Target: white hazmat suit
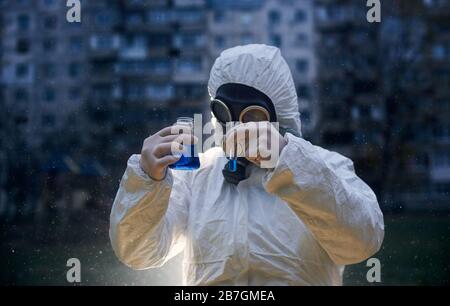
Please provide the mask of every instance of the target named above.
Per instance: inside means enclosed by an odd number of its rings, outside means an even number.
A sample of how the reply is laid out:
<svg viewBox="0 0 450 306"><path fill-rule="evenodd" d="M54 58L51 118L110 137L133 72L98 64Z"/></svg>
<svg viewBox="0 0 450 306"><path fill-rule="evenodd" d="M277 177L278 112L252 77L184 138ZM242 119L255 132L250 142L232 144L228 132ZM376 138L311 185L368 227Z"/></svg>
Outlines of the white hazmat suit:
<svg viewBox="0 0 450 306"><path fill-rule="evenodd" d="M153 181L139 166L140 155L131 155L113 205L110 220L110 238L115 253L122 262L135 269L158 267L183 250L183 283L187 285L341 285L344 265L362 262L378 251L382 243L384 232L383 216L374 193L355 173L352 161L337 153L326 150L290 133L285 134L287 142L274 169L261 169L252 164L250 177L236 185L225 182L222 170L227 161L221 148L217 147L200 154L201 168L196 171L174 171L169 169L163 181ZM226 83L240 83L256 88L270 97L274 104L280 126L301 132L296 91L289 68L277 48L263 45L247 45L228 49L216 60L212 69L208 86L210 94L213 98L218 87Z"/></svg>

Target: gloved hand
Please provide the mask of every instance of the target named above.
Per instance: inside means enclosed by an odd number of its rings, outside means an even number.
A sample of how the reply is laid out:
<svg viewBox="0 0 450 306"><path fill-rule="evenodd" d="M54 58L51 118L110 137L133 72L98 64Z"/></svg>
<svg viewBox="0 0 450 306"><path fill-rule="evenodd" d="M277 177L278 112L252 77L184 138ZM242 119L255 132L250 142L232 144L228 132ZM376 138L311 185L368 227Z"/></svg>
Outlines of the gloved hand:
<svg viewBox="0 0 450 306"><path fill-rule="evenodd" d="M280 153L286 145L287 141L270 122L264 121L266 122L251 122L239 124L228 131L225 138L225 145L224 149L228 157L232 151L233 157L244 157L251 162L262 168L273 168L276 166Z"/></svg>
<svg viewBox="0 0 450 306"><path fill-rule="evenodd" d="M144 140L141 152L140 165L142 169L146 172L149 177L155 180L163 180L166 174L167 167L180 159L183 148L183 144L188 145L197 143L197 138L193 134L191 129L188 126L174 125L165 128L150 136Z"/></svg>

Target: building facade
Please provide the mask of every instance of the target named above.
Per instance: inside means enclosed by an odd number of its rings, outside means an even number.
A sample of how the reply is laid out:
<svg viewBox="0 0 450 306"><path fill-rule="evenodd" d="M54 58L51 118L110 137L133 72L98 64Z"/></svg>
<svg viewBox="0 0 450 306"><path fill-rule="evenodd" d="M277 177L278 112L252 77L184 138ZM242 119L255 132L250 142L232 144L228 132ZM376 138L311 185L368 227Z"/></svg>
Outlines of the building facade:
<svg viewBox="0 0 450 306"><path fill-rule="evenodd" d="M67 23L66 14L67 9L64 1L43 1L31 0L29 1L2 1L2 9L0 13L3 20L2 55L2 71L0 82L4 89L4 98L6 106L11 112L15 127L24 135L27 143L34 147L40 146L46 135L56 129L63 127L67 115L76 110L81 106L85 98L85 60L82 25L78 23Z"/></svg>
<svg viewBox="0 0 450 306"><path fill-rule="evenodd" d="M204 113L206 102L206 87L209 65L206 55L206 14L204 1L148 1L125 0L121 1L97 1L88 3L86 9L86 22L90 28L86 36L88 45L89 87L88 107L90 115L89 123L93 145L100 143L110 144L110 139L114 139L109 151L129 156L130 150L138 151L143 139L163 126L175 122L177 116L191 116L195 113Z"/></svg>
<svg viewBox="0 0 450 306"><path fill-rule="evenodd" d="M318 143L350 157L355 162L357 173L363 177L380 197L381 204L385 207L413 209L436 209L447 208L450 201L449 168L449 131L450 117L448 111L449 57L449 2L439 0L426 0L383 2L381 23L369 23L366 19L367 8L365 4L355 0L336 1L322 0L316 2L316 19L318 70L318 98L320 118L316 134Z"/></svg>

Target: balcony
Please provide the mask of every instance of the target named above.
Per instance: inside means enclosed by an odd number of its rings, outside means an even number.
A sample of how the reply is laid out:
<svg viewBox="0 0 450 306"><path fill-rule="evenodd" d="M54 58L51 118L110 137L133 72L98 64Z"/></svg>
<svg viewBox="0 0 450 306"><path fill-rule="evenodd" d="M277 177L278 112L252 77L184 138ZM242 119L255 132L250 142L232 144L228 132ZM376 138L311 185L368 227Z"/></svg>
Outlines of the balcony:
<svg viewBox="0 0 450 306"><path fill-rule="evenodd" d="M200 57L191 57L189 58L181 58L177 60L175 64L174 77L174 81L179 82L205 82L208 78L208 73L205 68L205 64Z"/></svg>
<svg viewBox="0 0 450 306"><path fill-rule="evenodd" d="M120 58L129 60L132 59L136 60L139 59L145 59L147 56L147 49L144 47L129 47L131 48L127 48L121 49L119 54Z"/></svg>
<svg viewBox="0 0 450 306"><path fill-rule="evenodd" d="M100 35L94 35L90 37L89 44L90 49L89 54L90 57L97 57L101 58L110 57L115 57L120 46L120 39L118 35L104 34L105 35L98 34Z"/></svg>
<svg viewBox="0 0 450 306"><path fill-rule="evenodd" d="M188 32L186 33L180 33L176 34L173 38L173 46L183 51L188 51L197 52L202 50L206 48L206 36L204 33L200 32Z"/></svg>
<svg viewBox="0 0 450 306"><path fill-rule="evenodd" d="M450 4L448 0L424 0L425 11L427 15L428 15L435 18L439 18L448 19L450 16Z"/></svg>
<svg viewBox="0 0 450 306"><path fill-rule="evenodd" d="M432 167L430 170L430 177L433 182L450 182L450 166L448 165L444 167Z"/></svg>
<svg viewBox="0 0 450 306"><path fill-rule="evenodd" d="M129 10L135 9L137 10L145 8L154 7L164 7L168 5L169 0L123 0L122 2L125 9L131 9Z"/></svg>
<svg viewBox="0 0 450 306"><path fill-rule="evenodd" d="M175 7L196 7L200 8L205 6L206 2L206 0L174 0L174 3Z"/></svg>
<svg viewBox="0 0 450 306"><path fill-rule="evenodd" d="M183 9L175 12L174 19L175 27L182 30L195 29L203 30L206 26L207 21L206 12L207 11L195 9Z"/></svg>
<svg viewBox="0 0 450 306"><path fill-rule="evenodd" d="M172 71L172 64L170 60L166 59L151 59L153 60L137 61L125 61L118 63L116 67L116 71L120 76L130 78L139 78L140 80L145 79L157 81L166 81L170 80Z"/></svg>
<svg viewBox="0 0 450 306"><path fill-rule="evenodd" d="M366 16L366 12L363 10L367 8L363 4L359 7L351 3L346 4L338 3L330 3L325 5L318 5L315 11L315 18L316 26L321 30L329 30L334 31L339 30L339 27L344 27L350 25L362 23L367 23Z"/></svg>

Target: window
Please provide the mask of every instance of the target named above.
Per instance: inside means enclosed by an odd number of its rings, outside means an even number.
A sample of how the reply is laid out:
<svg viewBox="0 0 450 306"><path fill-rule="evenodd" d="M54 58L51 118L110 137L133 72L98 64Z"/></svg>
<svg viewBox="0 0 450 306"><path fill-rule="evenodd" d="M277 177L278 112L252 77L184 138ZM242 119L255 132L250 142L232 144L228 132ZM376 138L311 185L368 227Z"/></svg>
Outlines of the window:
<svg viewBox="0 0 450 306"><path fill-rule="evenodd" d="M434 127L433 128L433 137L439 140L450 140L450 124L436 123Z"/></svg>
<svg viewBox="0 0 450 306"><path fill-rule="evenodd" d="M46 6L48 7L52 7L55 6L56 1L54 0L46 0L44 1Z"/></svg>
<svg viewBox="0 0 450 306"><path fill-rule="evenodd" d="M221 35L217 35L214 39L214 43L217 48L224 48L225 46L225 37Z"/></svg>
<svg viewBox="0 0 450 306"><path fill-rule="evenodd" d="M281 35L277 34L271 34L270 37L270 43L275 46L281 48L282 42L282 40Z"/></svg>
<svg viewBox="0 0 450 306"><path fill-rule="evenodd" d="M103 27L107 27L113 25L115 21L115 13L112 11L108 11L102 10L95 15L95 24L98 26Z"/></svg>
<svg viewBox="0 0 450 306"><path fill-rule="evenodd" d="M47 102L54 102L56 98L56 94L53 88L46 88L44 91L43 96L43 100Z"/></svg>
<svg viewBox="0 0 450 306"><path fill-rule="evenodd" d="M112 96L112 90L111 86L107 85L98 85L93 88L93 96L97 99L109 100Z"/></svg>
<svg viewBox="0 0 450 306"><path fill-rule="evenodd" d="M310 87L306 84L300 84L297 89L297 93L299 98L307 99L311 98L311 94Z"/></svg>
<svg viewBox="0 0 450 306"><path fill-rule="evenodd" d="M56 72L56 65L52 63L44 63L42 67L42 71L44 78L50 79L55 78L57 73Z"/></svg>
<svg viewBox="0 0 450 306"><path fill-rule="evenodd" d="M248 14L249 13L245 13L240 16L241 22L244 25L251 25L251 24L253 20L253 19L252 15Z"/></svg>
<svg viewBox="0 0 450 306"><path fill-rule="evenodd" d="M184 74L199 72L201 71L202 67L200 58L190 58L186 59L182 59L178 60L177 65L177 72Z"/></svg>
<svg viewBox="0 0 450 306"><path fill-rule="evenodd" d="M78 62L71 62L68 67L68 73L70 77L75 78L80 76L82 71L82 64Z"/></svg>
<svg viewBox="0 0 450 306"><path fill-rule="evenodd" d="M199 85L184 84L180 85L177 86L176 91L176 95L179 96L183 97L186 99L199 99L203 98L205 94L205 90L203 86Z"/></svg>
<svg viewBox="0 0 450 306"><path fill-rule="evenodd" d="M205 38L203 34L202 33L198 33L192 32L194 33L184 33L176 35L174 41L175 46L180 48L187 47L199 47L203 46L205 42Z"/></svg>
<svg viewBox="0 0 450 306"><path fill-rule="evenodd" d="M57 16L51 15L53 16L48 16L44 17L43 23L44 29L48 29L47 30L51 29L55 29L57 26Z"/></svg>
<svg viewBox="0 0 450 306"><path fill-rule="evenodd" d="M213 18L215 23L221 23L225 21L225 13L220 11L216 11L215 13L214 11L214 15Z"/></svg>
<svg viewBox="0 0 450 306"><path fill-rule="evenodd" d="M143 23L143 18L141 14L139 13L132 13L126 16L126 24L130 26L135 26L144 24Z"/></svg>
<svg viewBox="0 0 450 306"><path fill-rule="evenodd" d="M428 167L429 162L428 159L428 154L421 152L419 152L415 154L411 162L412 162L413 166L414 166L417 168L423 168Z"/></svg>
<svg viewBox="0 0 450 306"><path fill-rule="evenodd" d="M297 46L304 47L308 46L308 37L306 33L298 33L296 37L296 41L295 43Z"/></svg>
<svg viewBox="0 0 450 306"><path fill-rule="evenodd" d="M18 78L22 78L26 77L29 73L29 65L24 63L21 63L16 65L16 77Z"/></svg>
<svg viewBox="0 0 450 306"><path fill-rule="evenodd" d="M279 12L274 10L273 10L269 12L268 16L269 20L269 24L273 26L279 24L281 21L281 16Z"/></svg>
<svg viewBox="0 0 450 306"><path fill-rule="evenodd" d="M307 16L305 11L301 9L300 9L296 11L294 17L294 21L297 23L302 23L306 21L306 18Z"/></svg>
<svg viewBox="0 0 450 306"><path fill-rule="evenodd" d="M241 43L244 44L249 44L253 43L253 35L249 33L245 34L244 33L241 37Z"/></svg>
<svg viewBox="0 0 450 306"><path fill-rule="evenodd" d="M156 75L165 75L171 72L171 61L167 58L152 58L151 60L143 61L139 60L135 61L136 60L128 61L123 61L116 66L118 71L123 73L136 75L139 74L146 74L150 73Z"/></svg>
<svg viewBox="0 0 450 306"><path fill-rule="evenodd" d="M155 24L164 24L170 22L170 12L165 10L152 10L147 13L147 17L148 23Z"/></svg>
<svg viewBox="0 0 450 306"><path fill-rule="evenodd" d="M102 36L98 36L97 43L98 50L99 49L108 49L112 48L114 43L113 41L113 37L112 36L104 35L100 35Z"/></svg>
<svg viewBox="0 0 450 306"><path fill-rule="evenodd" d="M144 73L147 69L147 65L144 65L144 63L140 61L123 61L121 62L116 64L114 69L118 72L129 74L140 74Z"/></svg>
<svg viewBox="0 0 450 306"><path fill-rule="evenodd" d="M14 97L16 102L21 103L28 102L29 98L29 95L27 90L23 88L17 88L14 93Z"/></svg>
<svg viewBox="0 0 450 306"><path fill-rule="evenodd" d="M179 11L178 14L178 20L183 23L190 24L200 22L204 16L202 12L198 10L186 10L182 11Z"/></svg>
<svg viewBox="0 0 450 306"><path fill-rule="evenodd" d="M69 89L68 94L68 99L72 101L75 101L80 99L81 95L81 88L77 87L72 87L74 88Z"/></svg>
<svg viewBox="0 0 450 306"><path fill-rule="evenodd" d="M107 75L113 72L114 67L112 62L107 61L98 61L90 64L90 72L94 74L99 76L102 75ZM68 67L68 75L71 76L76 76L81 72L77 69L81 70L80 63L72 62L71 62ZM74 66L79 66L80 68L76 67Z"/></svg>
<svg viewBox="0 0 450 306"><path fill-rule="evenodd" d="M121 53L122 57L132 59L145 59L145 58L147 54L147 37L143 35L134 34L127 37L123 41L123 48L121 49Z"/></svg>
<svg viewBox="0 0 450 306"><path fill-rule="evenodd" d="M102 35L93 35L90 40L90 45L92 49L99 50L109 50L115 48L117 48L119 44L119 39L117 36L105 34L100 34Z"/></svg>
<svg viewBox="0 0 450 306"><path fill-rule="evenodd" d="M173 86L169 84L152 84L147 87L147 94L149 98L160 101L168 100L174 97L174 95L175 91Z"/></svg>
<svg viewBox="0 0 450 306"><path fill-rule="evenodd" d="M322 110L323 112L323 118L326 120L331 120L329 121L337 120L341 119L343 114L342 109L342 108L335 104L332 104Z"/></svg>
<svg viewBox="0 0 450 306"><path fill-rule="evenodd" d="M55 116L50 114L46 114L42 116L41 120L44 127L53 127L55 124Z"/></svg>
<svg viewBox="0 0 450 306"><path fill-rule="evenodd" d="M382 110L378 107L374 105L372 105L371 108L371 117L373 120L380 121L383 119L383 115Z"/></svg>
<svg viewBox="0 0 450 306"><path fill-rule="evenodd" d="M310 112L305 110L306 111L302 111L300 115L301 115L301 117L302 123L307 124L309 124L311 121L311 116Z"/></svg>
<svg viewBox="0 0 450 306"><path fill-rule="evenodd" d="M308 70L308 61L304 59L298 59L296 62L296 68L297 72L302 73L306 73Z"/></svg>
<svg viewBox="0 0 450 306"><path fill-rule="evenodd" d="M434 186L435 193L443 195L448 195L449 193L450 187L450 183L436 183Z"/></svg>
<svg viewBox="0 0 450 306"><path fill-rule="evenodd" d="M57 48L57 40L54 38L47 38L43 40L43 48L44 52L55 52Z"/></svg>
<svg viewBox="0 0 450 306"><path fill-rule="evenodd" d="M125 92L127 100L128 99L135 100L139 99L143 99L145 96L145 88L144 84L134 83L129 83L131 84L127 84L126 88L126 92Z"/></svg>
<svg viewBox="0 0 450 306"><path fill-rule="evenodd" d="M149 64L149 70L156 75L157 74L165 74L170 73L171 67L171 63L168 59L160 58L158 59L150 60L148 64ZM143 65L141 64L140 64L141 66Z"/></svg>
<svg viewBox="0 0 450 306"><path fill-rule="evenodd" d="M27 31L30 27L30 18L28 15L22 14L17 17L17 26L19 30L23 31Z"/></svg>
<svg viewBox="0 0 450 306"><path fill-rule="evenodd" d="M371 114L369 106L361 105L359 108L359 114L361 119L366 120L370 118L370 114Z"/></svg>
<svg viewBox="0 0 450 306"><path fill-rule="evenodd" d="M150 34L148 37L148 41L149 45L151 48L168 47L171 45L171 39L170 35L162 34Z"/></svg>
<svg viewBox="0 0 450 306"><path fill-rule="evenodd" d="M450 57L450 43L437 43L439 44L435 44L432 49L432 54L435 59L439 60L443 60L449 57Z"/></svg>
<svg viewBox="0 0 450 306"><path fill-rule="evenodd" d="M16 43L16 52L20 54L24 54L29 52L30 48L30 44L28 39L18 39Z"/></svg>
<svg viewBox="0 0 450 306"><path fill-rule="evenodd" d="M82 38L80 37L75 36L77 37L71 37L69 41L69 46L68 46L70 51L76 53L82 51L82 45L83 47Z"/></svg>
<svg viewBox="0 0 450 306"><path fill-rule="evenodd" d="M357 106L353 106L351 109L351 115L352 119L357 120L359 120L360 116L360 111L358 107Z"/></svg>
<svg viewBox="0 0 450 306"><path fill-rule="evenodd" d="M446 0L423 0L424 4L429 7L431 8L436 7L443 7L447 4Z"/></svg>
<svg viewBox="0 0 450 306"><path fill-rule="evenodd" d="M450 152L444 151L445 150L441 150L439 151L433 152L432 159L432 163L435 168L445 168L450 167Z"/></svg>
<svg viewBox="0 0 450 306"><path fill-rule="evenodd" d="M18 125L22 125L27 123L28 121L28 117L25 115L19 115L14 118L14 122Z"/></svg>

